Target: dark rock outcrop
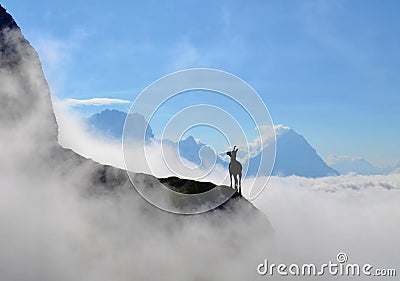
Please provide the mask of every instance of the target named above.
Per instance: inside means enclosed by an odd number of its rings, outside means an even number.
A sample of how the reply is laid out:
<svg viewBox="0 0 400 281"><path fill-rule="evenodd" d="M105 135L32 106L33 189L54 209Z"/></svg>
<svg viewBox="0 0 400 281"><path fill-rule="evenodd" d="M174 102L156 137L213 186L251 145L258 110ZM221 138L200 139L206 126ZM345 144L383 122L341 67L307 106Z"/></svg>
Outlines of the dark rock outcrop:
<svg viewBox="0 0 400 281"><path fill-rule="evenodd" d="M22 34L19 28L11 16L0 5L0 70L1 80L0 95L1 99L0 124L6 128L10 128L15 129L20 126L29 125L34 132L31 132L29 141L39 146L42 143L51 143L55 144L57 141L58 130L53 111L50 95L50 91L44 76L39 58L36 52Z"/></svg>

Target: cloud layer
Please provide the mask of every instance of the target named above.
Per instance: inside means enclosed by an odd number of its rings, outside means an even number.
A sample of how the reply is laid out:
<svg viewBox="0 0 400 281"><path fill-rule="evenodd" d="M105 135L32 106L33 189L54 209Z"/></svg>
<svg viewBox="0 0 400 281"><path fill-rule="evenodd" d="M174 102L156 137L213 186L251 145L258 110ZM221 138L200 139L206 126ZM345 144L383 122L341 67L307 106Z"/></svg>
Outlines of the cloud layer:
<svg viewBox="0 0 400 281"><path fill-rule="evenodd" d="M66 103L71 106L78 105L89 105L98 106L116 104L121 104L130 103L130 101L121 99L103 98L80 99L75 99L69 98L65 100Z"/></svg>
<svg viewBox="0 0 400 281"><path fill-rule="evenodd" d="M269 216L276 233L276 253L270 252L265 252L265 258L295 262L309 262L322 263L331 260L335 261L336 254L340 252L347 252L351 262L370 263L377 267L384 267L397 268L396 262L399 258L398 249L400 244L397 238L400 234L398 223L400 219L400 176L396 174L389 175L363 176L354 174L313 179L293 176L284 178L278 177L271 177L266 190L253 202L256 207ZM92 143L93 139L90 135L86 135L87 139L82 142L79 152L108 164L121 165L123 159L115 159L119 148L119 144L109 142L106 138L102 144L94 145L82 145ZM218 166L215 171L203 179L217 182L229 183L225 177L227 171ZM148 158L154 163L158 163L158 171L162 176L171 175L171 171L161 168L162 164L154 147L154 157ZM60 140L73 147L80 137L73 134L74 125L67 130L71 136ZM252 179L248 177L243 184L244 191L249 190ZM64 131L62 121L60 132ZM86 134L78 133L81 137Z"/></svg>
<svg viewBox="0 0 400 281"><path fill-rule="evenodd" d="M268 188L254 203L259 209L268 214L275 228L279 247L295 259L305 262L314 261L320 263L334 258L336 253L343 252L348 254L350 262L369 263L377 267L388 268L398 268L399 254L397 250L400 246L398 238L400 234L398 223L400 219L400 175L382 176L362 176L354 174L344 176L310 179L295 177L280 178L276 177L271 178Z"/></svg>

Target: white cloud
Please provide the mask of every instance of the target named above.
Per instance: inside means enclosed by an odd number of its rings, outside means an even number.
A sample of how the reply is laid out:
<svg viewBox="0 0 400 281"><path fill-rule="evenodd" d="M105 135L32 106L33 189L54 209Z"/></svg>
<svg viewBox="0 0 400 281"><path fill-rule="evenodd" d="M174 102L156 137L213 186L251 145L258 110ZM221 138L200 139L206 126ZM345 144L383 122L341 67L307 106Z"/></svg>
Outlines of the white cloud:
<svg viewBox="0 0 400 281"><path fill-rule="evenodd" d="M244 163L249 159L258 155L262 150L271 145L274 145L276 140L275 138L291 129L286 126L281 124L273 125L273 131L272 126L266 125L262 125L255 128L257 130L258 136L253 140L247 143L243 143L238 145L239 149L238 159Z"/></svg>
<svg viewBox="0 0 400 281"><path fill-rule="evenodd" d="M65 100L65 103L72 106L77 105L89 105L98 106L114 104L121 104L130 103L131 101L121 99L101 98L81 99L75 99L69 98Z"/></svg>
<svg viewBox="0 0 400 281"><path fill-rule="evenodd" d="M276 135L281 135L286 132L290 130L290 127L280 124L276 124L278 125L274 125L274 128Z"/></svg>
<svg viewBox="0 0 400 281"><path fill-rule="evenodd" d="M398 223L400 219L400 175L382 176L363 176L353 174L342 176L311 179L292 176L284 178L272 177L267 189L253 203L268 216L274 226L277 236L277 242L282 251L296 259L310 262L314 260L321 263L329 259L335 260L335 254L341 251L346 252L350 258L350 262L370 263L376 266L382 266L398 268L396 263L400 256L397 250L400 245L398 238L400 234Z"/></svg>
<svg viewBox="0 0 400 281"><path fill-rule="evenodd" d="M347 253L351 262L370 263L376 267L397 268L400 229L397 227L400 220L400 175L380 176L364 176L351 174L343 176L319 178L315 179L292 176L283 178L279 177L271 177L267 189L252 203L267 215L275 230L274 251L266 251L262 254L272 262L280 261L306 263L314 262L320 264L330 260L334 261L338 251ZM106 163L121 166L123 162L121 145L86 133L84 127L79 127L68 114L62 121L58 116L60 127L60 141L87 157ZM87 224L87 218L83 217L75 221L86 228L104 242L110 243L96 251L109 251L115 254L115 249L119 249L117 255L120 259L124 256L134 259L124 248L138 247L125 232L124 228L111 218L109 222L119 227L120 234ZM165 176L172 173L163 168L159 150L154 146L148 160L154 163L154 173ZM169 244L175 241L175 235L164 241L161 236L156 239L163 242L158 245L163 257L177 257L172 254L167 254ZM219 167L205 179L215 182L222 181L226 171ZM96 209L87 208L91 215L104 212L103 208L111 210L107 204ZM100 260L106 264L109 275L115 271L107 265L114 265L110 259ZM243 188L245 192L250 189L251 178L244 181ZM123 248L118 248L113 239L122 239L125 243ZM251 245L258 240L256 235L243 242ZM134 215L130 201L126 198L127 212ZM69 230L76 238L81 236L81 229ZM208 235L207 230L191 229L198 234ZM104 271L97 268L92 274L96 275ZM118 216L111 211L110 216ZM76 219L67 217L71 222ZM72 122L66 127L66 121ZM140 160L137 169L141 168ZM157 259L154 264L160 264ZM65 209L71 208L66 204Z"/></svg>
<svg viewBox="0 0 400 281"><path fill-rule="evenodd" d="M266 214L272 223L276 234L275 249L279 254L265 251L265 258L269 258L271 262L284 260L292 262L311 262L322 263L331 260L335 261L336 254L342 251L348 254L351 262L370 263L377 267L397 267L400 230L398 224L400 217L400 175L396 174L388 176L362 176L354 174L341 176L318 178L314 179L293 176L284 178L271 176L267 189L252 203L259 209ZM78 151L86 156L111 164L116 164L119 160L114 157L119 153L120 145L99 141L96 146L93 138L88 134L86 140L78 141L84 134L73 134L74 127L64 128L60 121L60 131L68 132L70 141L75 141L81 144ZM171 171L167 170L160 159L160 151L154 143L148 160L153 163L153 172L161 176L171 175ZM218 165L215 170L203 180L229 184L225 176L227 171ZM244 193L251 188L247 185L253 181L247 178L243 184ZM138 159L138 170L142 163Z"/></svg>

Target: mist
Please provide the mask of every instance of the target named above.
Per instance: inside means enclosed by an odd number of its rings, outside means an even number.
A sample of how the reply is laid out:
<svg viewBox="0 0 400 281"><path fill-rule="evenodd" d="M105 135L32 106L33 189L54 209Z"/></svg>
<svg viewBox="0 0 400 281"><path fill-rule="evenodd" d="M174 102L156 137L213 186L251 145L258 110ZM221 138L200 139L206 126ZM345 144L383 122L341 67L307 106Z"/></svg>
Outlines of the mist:
<svg viewBox="0 0 400 281"><path fill-rule="evenodd" d="M265 253L265 258L276 259L275 262L284 261L303 263L315 262L317 265L334 259L339 252L344 252L348 255L350 262L369 263L378 268L398 268L399 252L398 254L400 229L398 224L400 220L400 174L366 176L354 174L317 178L305 178L296 176L284 177L273 176L262 180L269 181L267 187L256 200L251 201L257 208L267 215L275 230L274 251ZM70 135L65 134L59 141L72 149L76 148L82 154L106 164L119 165L115 158L117 152L123 154L119 142L97 137L77 124L71 122L68 131ZM219 184L229 184L229 180L226 176L227 172L221 167L217 165L213 172L201 180L209 181ZM163 169L164 163L155 157L146 159L161 167L155 169L159 176L168 176L172 175L170 171ZM248 193L254 178L246 178L243 183L244 197ZM73 111L59 111L57 115L74 116ZM102 145L92 145L77 147L77 143L91 144L100 140ZM65 124L58 116L61 136ZM79 140L83 135L86 140ZM67 120L75 120L70 116ZM75 135L73 131L81 131ZM161 158L161 150L158 154Z"/></svg>
<svg viewBox="0 0 400 281"><path fill-rule="evenodd" d="M57 124L52 108L49 89L43 75L38 56L13 23L7 20L8 27L2 29L0 39L5 55L1 57L0 71L2 110L0 117L0 250L0 280L258 280L264 280L266 276L258 276L256 267L267 257L275 262L284 261L324 262L335 257L338 251L346 251L352 259L384 267L395 266L399 258L398 250L399 194L399 176L375 177L362 177L355 175L322 179L284 178L272 177L267 188L254 203L267 216L263 215L244 200L230 200L225 209L194 216L181 216L170 214L152 206L137 193L130 183L125 171L102 165L84 158L91 158L101 163L123 168L122 152L118 144L89 134L72 115L60 115L56 105ZM226 175L217 170L209 179L215 181ZM275 229L272 236L269 219ZM138 160L138 170L142 163Z"/></svg>

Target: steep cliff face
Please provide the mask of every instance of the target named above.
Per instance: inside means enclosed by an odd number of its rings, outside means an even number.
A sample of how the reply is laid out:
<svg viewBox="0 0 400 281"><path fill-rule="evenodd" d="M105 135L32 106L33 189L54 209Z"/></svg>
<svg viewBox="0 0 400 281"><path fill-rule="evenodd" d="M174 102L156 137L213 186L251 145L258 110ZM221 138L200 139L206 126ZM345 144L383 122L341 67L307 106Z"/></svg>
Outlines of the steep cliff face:
<svg viewBox="0 0 400 281"><path fill-rule="evenodd" d="M1 99L0 124L7 130L20 133L25 132L29 133L29 138L27 141L38 146L44 144L56 143L58 131L52 107L49 88L45 79L41 66L38 55L21 33L19 28L11 16L0 5L0 72L1 82L0 93ZM23 127L27 128L24 130L18 130Z"/></svg>
<svg viewBox="0 0 400 281"><path fill-rule="evenodd" d="M267 254L272 229L267 218L245 199L239 196L234 197L217 210L196 216L182 216L170 214L153 207L135 191L125 171L96 163L58 145L57 140L57 125L52 108L50 93L37 54L24 37L12 17L0 5L0 99L1 103L0 120L0 180L3 184L1 188L0 205L5 206L0 221L2 232L0 247L5 254L0 254L0 280L246 280L254 279L255 267ZM149 182L156 187L161 183L151 175L139 175L138 184Z"/></svg>

